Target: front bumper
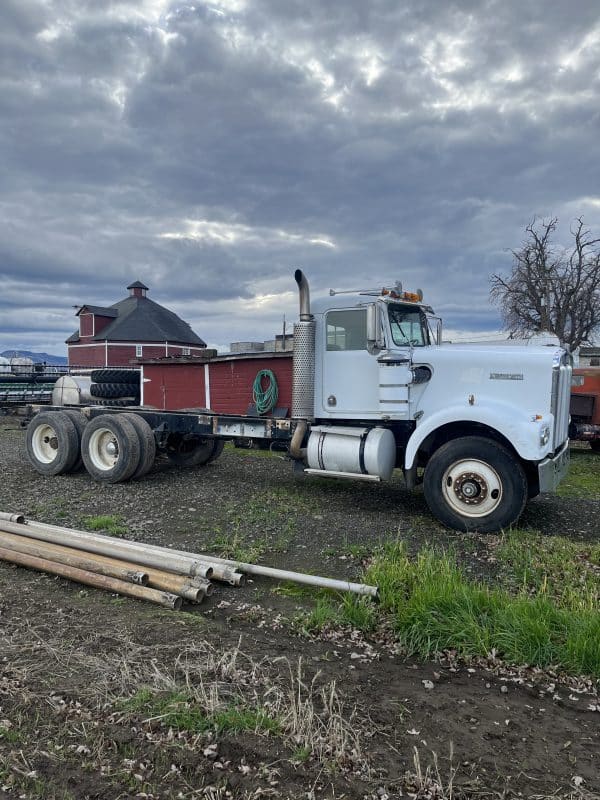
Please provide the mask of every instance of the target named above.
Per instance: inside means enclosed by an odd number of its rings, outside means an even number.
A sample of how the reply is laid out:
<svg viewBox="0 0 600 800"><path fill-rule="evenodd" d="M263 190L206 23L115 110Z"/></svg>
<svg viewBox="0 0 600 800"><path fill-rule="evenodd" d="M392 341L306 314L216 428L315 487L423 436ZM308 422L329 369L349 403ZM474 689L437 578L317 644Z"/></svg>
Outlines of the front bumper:
<svg viewBox="0 0 600 800"><path fill-rule="evenodd" d="M556 454L545 459L538 464L538 473L540 493L547 493L554 492L567 473L568 471L570 459L569 441L568 438Z"/></svg>

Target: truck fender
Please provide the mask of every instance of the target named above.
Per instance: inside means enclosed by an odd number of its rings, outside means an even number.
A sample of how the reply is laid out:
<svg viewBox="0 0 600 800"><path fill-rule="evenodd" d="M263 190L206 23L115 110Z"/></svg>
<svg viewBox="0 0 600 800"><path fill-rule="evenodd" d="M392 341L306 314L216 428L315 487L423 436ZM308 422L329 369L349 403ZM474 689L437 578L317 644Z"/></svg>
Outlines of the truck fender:
<svg viewBox="0 0 600 800"><path fill-rule="evenodd" d="M539 445L539 422L544 420L533 421L531 416L510 405L495 402L482 405L465 406L461 405L450 406L427 417L415 430L408 441L405 454L405 469L410 470L413 466L418 450L429 435L441 427L453 423L478 423L495 430L511 443L521 458L528 460L537 460L543 457Z"/></svg>

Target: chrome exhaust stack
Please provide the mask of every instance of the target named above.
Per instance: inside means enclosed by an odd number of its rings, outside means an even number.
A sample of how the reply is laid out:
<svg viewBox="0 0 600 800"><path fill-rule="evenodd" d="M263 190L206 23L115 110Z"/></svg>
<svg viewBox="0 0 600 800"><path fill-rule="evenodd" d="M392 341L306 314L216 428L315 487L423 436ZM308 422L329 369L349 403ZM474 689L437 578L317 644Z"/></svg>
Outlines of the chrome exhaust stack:
<svg viewBox="0 0 600 800"><path fill-rule="evenodd" d="M303 459L306 454L301 445L307 429L307 423L314 420L315 347L315 338L316 324L310 309L310 294L308 281L302 271L297 269L294 276L299 288L299 312L300 320L294 326L293 377L292 410L292 417L301 420L298 424L290 448L290 454L297 459Z"/></svg>

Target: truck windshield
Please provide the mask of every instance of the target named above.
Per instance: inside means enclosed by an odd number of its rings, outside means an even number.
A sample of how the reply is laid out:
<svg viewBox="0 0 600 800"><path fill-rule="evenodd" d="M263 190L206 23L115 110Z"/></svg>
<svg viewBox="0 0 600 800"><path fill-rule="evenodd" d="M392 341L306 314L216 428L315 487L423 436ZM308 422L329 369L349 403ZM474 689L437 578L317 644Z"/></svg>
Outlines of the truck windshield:
<svg viewBox="0 0 600 800"><path fill-rule="evenodd" d="M416 347L430 345L429 333L424 315L419 309L414 307L389 304L388 310L391 332L394 343L398 346L404 346L411 345Z"/></svg>

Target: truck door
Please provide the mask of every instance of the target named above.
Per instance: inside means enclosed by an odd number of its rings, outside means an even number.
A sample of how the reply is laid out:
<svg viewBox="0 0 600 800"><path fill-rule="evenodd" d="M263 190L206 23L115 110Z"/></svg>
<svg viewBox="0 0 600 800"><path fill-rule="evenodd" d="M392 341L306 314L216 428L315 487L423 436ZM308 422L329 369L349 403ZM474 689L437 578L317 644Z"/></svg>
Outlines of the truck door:
<svg viewBox="0 0 600 800"><path fill-rule="evenodd" d="M367 351L367 312L365 308L353 309L331 310L325 314L325 341L322 350L322 408L325 413L341 417L375 415L379 411L378 394L378 367L376 358Z"/></svg>

